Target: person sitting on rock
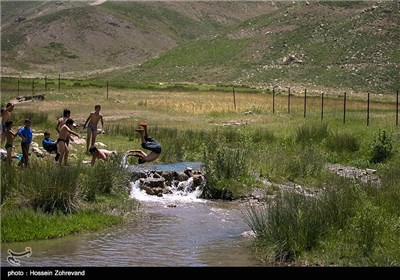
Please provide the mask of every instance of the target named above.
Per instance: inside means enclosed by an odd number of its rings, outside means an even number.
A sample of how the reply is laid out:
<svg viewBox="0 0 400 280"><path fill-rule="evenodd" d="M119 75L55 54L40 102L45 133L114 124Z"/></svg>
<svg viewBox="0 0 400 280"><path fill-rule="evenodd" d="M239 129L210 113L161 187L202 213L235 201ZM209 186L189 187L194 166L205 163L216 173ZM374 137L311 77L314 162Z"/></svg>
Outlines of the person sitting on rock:
<svg viewBox="0 0 400 280"><path fill-rule="evenodd" d="M50 153L54 152L57 153L57 144L55 140L51 139L50 138L50 132L46 131L45 133L44 131L44 139L42 141L42 145L45 150Z"/></svg>

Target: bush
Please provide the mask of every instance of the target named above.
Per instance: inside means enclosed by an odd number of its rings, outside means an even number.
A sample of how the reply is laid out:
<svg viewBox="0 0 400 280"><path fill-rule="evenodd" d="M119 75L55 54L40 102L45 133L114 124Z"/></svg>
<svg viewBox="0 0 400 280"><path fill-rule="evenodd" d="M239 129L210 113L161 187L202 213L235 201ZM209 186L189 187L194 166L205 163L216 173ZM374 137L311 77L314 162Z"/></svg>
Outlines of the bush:
<svg viewBox="0 0 400 280"><path fill-rule="evenodd" d="M387 133L386 130L379 130L378 134L375 137L372 142L371 147L371 157L370 162L373 163L380 163L386 161L393 153L393 141L392 136Z"/></svg>

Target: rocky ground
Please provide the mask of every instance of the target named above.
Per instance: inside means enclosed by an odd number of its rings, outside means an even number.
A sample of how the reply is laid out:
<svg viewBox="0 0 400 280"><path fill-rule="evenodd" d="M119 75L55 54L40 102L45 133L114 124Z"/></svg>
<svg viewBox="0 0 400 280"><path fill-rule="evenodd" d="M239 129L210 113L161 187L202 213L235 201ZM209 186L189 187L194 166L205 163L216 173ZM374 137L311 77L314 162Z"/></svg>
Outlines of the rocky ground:
<svg viewBox="0 0 400 280"><path fill-rule="evenodd" d="M340 176L347 178L352 178L357 181L379 187L381 182L374 169L363 169L350 166L345 166L338 164L330 164L330 163L325 166L330 172L335 173ZM280 184L276 185L269 181L265 181L265 186L274 186L274 188L281 190L293 190L308 196L316 196L321 191L318 189L307 189L302 186L292 183ZM273 194L273 192L263 189L255 189L250 193L248 197L256 201L264 201L268 196Z"/></svg>
<svg viewBox="0 0 400 280"><path fill-rule="evenodd" d="M354 167L344 166L337 164L328 164L327 166L328 170L339 175L340 176L347 178L353 178L364 183L370 183L374 185L379 186L380 184L380 180L378 176L376 175L376 171L377 170L365 168L367 169L361 169Z"/></svg>

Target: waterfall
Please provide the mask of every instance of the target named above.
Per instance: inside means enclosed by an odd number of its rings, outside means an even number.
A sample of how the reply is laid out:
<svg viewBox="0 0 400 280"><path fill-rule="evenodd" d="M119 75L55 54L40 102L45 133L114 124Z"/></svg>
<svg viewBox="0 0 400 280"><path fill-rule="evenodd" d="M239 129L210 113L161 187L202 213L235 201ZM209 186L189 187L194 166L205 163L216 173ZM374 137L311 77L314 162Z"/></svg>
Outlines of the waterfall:
<svg viewBox="0 0 400 280"><path fill-rule="evenodd" d="M186 164L179 163L171 165L164 165L162 169L160 164L154 169L155 165L147 165L147 168L151 167L155 170L146 170L144 166L140 171L136 165L135 170L139 178L132 181L130 185L130 195L131 197L140 201L150 201L168 204L178 202L182 203L205 202L205 200L198 198L201 196L205 182L204 176L200 170L193 170ZM169 167L167 171L165 170Z"/></svg>

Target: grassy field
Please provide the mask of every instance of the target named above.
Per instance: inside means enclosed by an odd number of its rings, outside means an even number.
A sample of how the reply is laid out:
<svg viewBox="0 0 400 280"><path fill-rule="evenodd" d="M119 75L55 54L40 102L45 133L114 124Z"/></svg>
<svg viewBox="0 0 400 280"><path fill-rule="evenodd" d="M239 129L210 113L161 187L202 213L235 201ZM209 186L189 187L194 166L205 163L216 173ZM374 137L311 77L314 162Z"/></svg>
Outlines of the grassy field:
<svg viewBox="0 0 400 280"><path fill-rule="evenodd" d="M207 190L211 188L228 191L234 199L243 197L255 188L262 188L269 194L279 193L279 184L300 185L305 189L322 191L321 199L312 199L291 193L276 196L275 202L261 209L250 208L247 221L258 237L255 243L255 253L259 258L282 262L294 262L300 265L398 265L400 258L398 232L400 227L398 214L400 133L396 122L396 96L370 95L370 120L367 125L367 100L365 96L349 95L346 100L346 114L344 120L344 94L324 94L324 110L322 115L322 96L318 93L291 92L289 113L287 91L280 90L260 91L234 91L228 87L225 91L194 90L192 85L190 90L155 89L151 90L121 88L92 86L71 86L59 91L55 88L34 92L45 95L44 100L17 102L12 117L18 127L26 117L32 118L36 143L41 143L42 131L49 130L56 138L55 125L64 108L68 108L77 125L75 129L85 137L82 125L96 104L101 104L105 122L105 133L98 135L97 141L107 145L106 149L117 150L120 155L127 150L141 147L134 129L140 121L148 121L151 134L163 144L163 152L157 162L202 161L207 175ZM43 219L42 214L32 214L29 209L38 209L45 213L68 213L73 216L93 211L99 215L106 213L110 219L104 219L109 225L116 222L108 212L116 203L106 202L114 196L120 199L128 178L121 176L120 169L98 162L94 168L80 163L91 158L84 153L86 145L73 145L71 160L74 171L61 172L54 160L32 159L32 167L26 170L2 168L2 222L23 232L13 221L18 220L11 214L16 207L28 210L21 212L21 219ZM328 163L374 169L383 180L379 190L371 184L342 178L328 172L323 166ZM54 181L60 194L56 204L49 205L55 198L43 187L37 188L39 180L51 189ZM2 103L16 98L15 88L4 86ZM49 237L44 233L35 238L51 238L77 231L73 221L63 232ZM61 179L49 178L40 171L44 168L62 173ZM2 228L2 241L18 240L13 233ZM136 206L125 202L121 213L133 212ZM93 182L93 174L104 174ZM272 184L264 185L263 180L268 180ZM83 228L89 228L90 220ZM16 144L16 153L21 149ZM24 238L33 237L25 233ZM22 173L27 175L9 176ZM93 224L99 219L96 215Z"/></svg>

